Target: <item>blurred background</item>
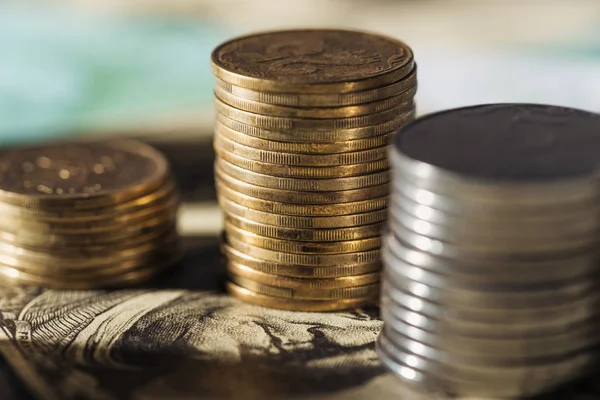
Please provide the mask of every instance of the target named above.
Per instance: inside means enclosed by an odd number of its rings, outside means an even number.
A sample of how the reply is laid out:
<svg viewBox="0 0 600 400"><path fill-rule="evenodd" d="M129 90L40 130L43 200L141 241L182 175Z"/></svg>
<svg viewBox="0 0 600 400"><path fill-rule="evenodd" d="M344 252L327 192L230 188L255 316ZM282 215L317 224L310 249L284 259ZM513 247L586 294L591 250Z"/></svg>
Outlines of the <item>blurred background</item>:
<svg viewBox="0 0 600 400"><path fill-rule="evenodd" d="M140 137L156 145L170 157L188 200L198 202L213 200L211 135L213 79L209 67L210 53L217 44L233 36L261 30L298 27L340 27L375 31L402 39L414 49L419 68L418 112L422 114L453 107L486 102L541 102L600 111L600 0L518 0L488 1L466 0L221 0L5 0L0 3L0 144L4 146L70 137L85 137L93 135L123 135Z"/></svg>

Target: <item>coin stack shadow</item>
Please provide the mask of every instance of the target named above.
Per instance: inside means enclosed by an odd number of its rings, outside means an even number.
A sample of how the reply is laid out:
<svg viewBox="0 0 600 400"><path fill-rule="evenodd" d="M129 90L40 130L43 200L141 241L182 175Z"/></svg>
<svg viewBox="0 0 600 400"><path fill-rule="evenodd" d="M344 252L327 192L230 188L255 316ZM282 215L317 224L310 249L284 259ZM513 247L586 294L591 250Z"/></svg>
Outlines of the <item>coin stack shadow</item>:
<svg viewBox="0 0 600 400"><path fill-rule="evenodd" d="M581 374L597 360L594 348L600 340L598 325L599 262L598 257L600 187L598 179L600 160L600 116L581 111L549 106L504 104L472 107L435 114L416 121L394 138L391 148L392 184L388 230L384 235L382 253L384 267L381 306L384 328L378 340L378 352L383 363L403 379L431 390L457 396L510 397L527 397L550 389Z"/></svg>
<svg viewBox="0 0 600 400"><path fill-rule="evenodd" d="M356 32L332 30L274 32L235 39L220 46L212 54L212 67L217 79L215 89L217 116L214 145L217 156L215 171L219 202L225 215L226 242L223 246L229 276L228 289L231 294L246 301L273 308L309 311L327 311L358 307L376 301L379 293L380 269L380 230L386 217L389 188L389 169L386 148L390 134L412 118L414 111L413 99L416 89L416 71L411 50L403 43L384 37Z"/></svg>
<svg viewBox="0 0 600 400"><path fill-rule="evenodd" d="M7 151L0 155L1 174L0 185L0 211L4 217L0 221L0 273L3 281L64 289L74 289L127 286L149 279L177 261L181 254L176 228L176 217L179 195L166 159L158 151L142 143L131 141L113 141L89 143L67 144Z"/></svg>

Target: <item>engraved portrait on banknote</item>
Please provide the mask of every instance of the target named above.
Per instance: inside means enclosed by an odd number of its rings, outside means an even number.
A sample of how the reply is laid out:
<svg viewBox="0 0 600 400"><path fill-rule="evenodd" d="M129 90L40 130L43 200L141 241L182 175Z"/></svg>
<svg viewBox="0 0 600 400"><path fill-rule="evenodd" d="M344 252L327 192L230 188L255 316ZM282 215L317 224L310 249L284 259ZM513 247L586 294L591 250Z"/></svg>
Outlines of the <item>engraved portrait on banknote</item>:
<svg viewBox="0 0 600 400"><path fill-rule="evenodd" d="M31 391L48 399L63 398L117 399L124 398L156 399L163 398L220 398L260 398L336 391L358 386L383 372L372 347L381 326L376 310L359 310L342 313L304 313L279 311L248 305L223 294L181 290L62 291L12 288L0 291L2 312L2 353Z"/></svg>

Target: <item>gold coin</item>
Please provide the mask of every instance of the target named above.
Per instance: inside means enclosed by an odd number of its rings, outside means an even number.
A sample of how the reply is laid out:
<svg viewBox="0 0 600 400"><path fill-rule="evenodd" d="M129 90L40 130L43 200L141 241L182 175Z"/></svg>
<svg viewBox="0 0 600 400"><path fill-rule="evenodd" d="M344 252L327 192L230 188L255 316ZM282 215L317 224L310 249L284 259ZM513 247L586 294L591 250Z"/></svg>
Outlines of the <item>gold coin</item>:
<svg viewBox="0 0 600 400"><path fill-rule="evenodd" d="M340 299L334 300L317 300L295 299L267 296L257 293L241 287L230 282L226 282L227 291L233 296L248 303L271 308L284 310L314 312L337 311L358 308L376 304L377 302L377 296L366 298Z"/></svg>
<svg viewBox="0 0 600 400"><path fill-rule="evenodd" d="M136 224L128 224L120 229L98 232L99 233L73 234L58 234L25 230L18 230L13 232L9 232L0 230L0 241L26 247L53 249L85 244L99 244L112 243L124 240L135 240L138 236L152 232L160 232L170 229L175 223L176 213L172 215L164 215L142 221Z"/></svg>
<svg viewBox="0 0 600 400"><path fill-rule="evenodd" d="M218 156L232 164L250 171L277 176L299 178L319 179L334 178L340 178L354 176L358 176L376 172L387 171L389 168L389 162L387 158L367 163L324 167L312 167L271 164L249 159L237 155L233 153L216 148L215 151Z"/></svg>
<svg viewBox="0 0 600 400"><path fill-rule="evenodd" d="M112 275L100 276L92 274L78 275L69 274L57 276L49 276L29 273L0 263L0 279L6 282L11 282L15 284L36 285L40 285L48 288L70 290L80 290L102 288L112 288L125 287L140 283L147 281L163 272L178 262L181 258L181 252L172 254L170 258L162 259L156 259L151 263L123 273L117 273Z"/></svg>
<svg viewBox="0 0 600 400"><path fill-rule="evenodd" d="M163 237L134 247L112 251L107 251L103 254L95 254L91 252L86 256L84 252L86 248L78 248L79 252L72 252L59 254L48 252L25 249L9 245L4 243L0 244L0 263L23 270L45 271L55 273L64 273L103 270L109 270L119 263L130 261L134 263L147 262L157 255L177 246L178 236L174 230Z"/></svg>
<svg viewBox="0 0 600 400"><path fill-rule="evenodd" d="M327 166L365 163L383 159L387 157L387 147L383 147L355 152L332 154L306 154L288 153L260 150L231 141L221 136L217 133L214 138L214 146L222 152L227 151L249 159L273 164L286 165L321 166Z"/></svg>
<svg viewBox="0 0 600 400"><path fill-rule="evenodd" d="M216 186L219 197L226 198L234 202L259 211L285 215L312 216L316 217L321 216L333 216L366 213L386 208L389 200L388 196L367 200L347 203L326 205L308 205L283 203L260 199L245 195L235 191L223 184L217 181Z"/></svg>
<svg viewBox="0 0 600 400"><path fill-rule="evenodd" d="M165 199L178 196L178 191L173 182L169 180L162 186L155 191L132 200L106 207L94 208L87 210L74 210L68 206L63 209L48 210L18 206L6 203L0 203L0 212L9 218L20 219L33 219L44 222L63 222L67 220L71 222L88 222L104 220L126 214L133 213L144 208L153 206L165 201Z"/></svg>
<svg viewBox="0 0 600 400"><path fill-rule="evenodd" d="M255 246L249 244L232 237L227 237L228 244L233 248L245 253L252 257L258 258L263 260L294 265L319 266L331 266L347 264L359 264L363 263L367 264L377 262L380 258L380 250L378 249L361 252L337 254L304 254L284 253L265 249Z"/></svg>
<svg viewBox="0 0 600 400"><path fill-rule="evenodd" d="M243 194L261 199L285 203L300 204L333 204L353 202L381 197L389 195L389 184L384 184L365 188L341 191L325 192L299 192L268 188L257 186L240 181L224 173L217 168L215 171L215 178L219 180L232 189Z"/></svg>
<svg viewBox="0 0 600 400"><path fill-rule="evenodd" d="M364 239L348 241L330 242L300 242L287 240L283 240L257 235L226 222L225 229L228 237L232 237L252 245L270 250L291 253L305 254L307 253L330 254L349 253L366 251L380 248L381 244L381 237L375 237Z"/></svg>
<svg viewBox="0 0 600 400"><path fill-rule="evenodd" d="M268 296L299 299L323 299L327 300L357 298L374 297L379 294L379 283L353 287L347 287L331 289L303 287L291 288L272 286L243 277L237 276L229 271L229 278L234 284L257 293Z"/></svg>
<svg viewBox="0 0 600 400"><path fill-rule="evenodd" d="M263 103L292 107L339 107L374 102L398 95L415 87L417 83L417 65L415 64L413 70L405 77L386 86L374 89L357 92L347 93L316 94L312 93L282 93L259 91L249 89L231 84L221 79L216 78L216 86L234 95L245 99Z"/></svg>
<svg viewBox="0 0 600 400"><path fill-rule="evenodd" d="M285 142L263 139L248 135L234 130L228 127L218 120L215 127L215 133L229 140L245 146L261 150L278 152L308 154L329 154L353 152L371 149L388 145L390 135L386 134L367 138L341 142L325 143L289 142Z"/></svg>
<svg viewBox="0 0 600 400"><path fill-rule="evenodd" d="M254 270L270 274L292 277L309 278L333 278L377 272L381 270L381 261L376 261L371 263L353 264L348 264L329 266L315 266L295 265L284 263L273 262L256 258L235 249L228 245L222 244L222 251L229 262L236 262Z"/></svg>
<svg viewBox="0 0 600 400"><path fill-rule="evenodd" d="M226 219L232 224L242 229L249 231L258 235L280 239L303 241L320 241L333 242L362 239L379 236L383 227L383 222L366 225L340 228L314 229L288 228L264 224L230 214L226 214Z"/></svg>
<svg viewBox="0 0 600 400"><path fill-rule="evenodd" d="M384 86L405 77L414 68L414 61L411 49L403 42L383 36L360 32L330 29L332 30L294 30L270 32L235 38L220 45L213 52L211 58L211 68L216 76L229 83L254 90L290 93L349 93Z"/></svg>
<svg viewBox="0 0 600 400"><path fill-rule="evenodd" d="M380 273L371 273L359 275L320 279L293 278L264 273L235 262L229 262L227 266L229 272L234 275L267 285L284 288L294 289L298 288L315 289L334 289L356 287L373 284L378 284L380 280Z"/></svg>
<svg viewBox="0 0 600 400"><path fill-rule="evenodd" d="M323 131L308 130L308 131L297 130L293 131L285 130L270 130L250 124L234 120L220 113L216 113L216 119L227 127L250 136L271 140L286 142L328 143L369 138L394 132L406 124L414 119L415 114L414 110L404 113L398 113L395 118L384 123L365 127L341 130Z"/></svg>
<svg viewBox="0 0 600 400"><path fill-rule="evenodd" d="M374 114L401 107L408 102L412 101L416 93L416 86L398 95L374 102L357 105L338 107L324 107L298 108L286 106L281 106L263 103L238 97L221 88L216 85L214 93L217 98L224 103L241 110L253 113L277 117L296 118L328 119L343 118L349 118Z"/></svg>
<svg viewBox="0 0 600 400"><path fill-rule="evenodd" d="M121 214L105 220L83 221L71 220L66 218L61 221L46 222L29 218L28 219L22 218L18 219L8 218L0 219L0 229L9 232L15 232L15 230L30 230L38 233L47 232L59 234L83 234L120 229L129 224L134 224L141 221L166 215L173 215L176 211L177 207L179 203L179 199L173 197L166 200L164 203L155 205L132 213Z"/></svg>
<svg viewBox="0 0 600 400"><path fill-rule="evenodd" d="M65 144L42 147L7 151L0 154L0 170L2 174L0 181L0 201L20 206L36 208L53 209L58 208L62 210L68 207L75 210L112 205L134 199L151 192L162 186L169 176L167 162L163 155L151 147L140 142L130 141L110 141L106 142Z"/></svg>
<svg viewBox="0 0 600 400"><path fill-rule="evenodd" d="M279 228L293 228L310 229L317 228L321 229L355 227L369 225L385 221L388 213L385 209L359 214L339 216L321 217L305 216L307 217L275 214L251 209L237 203L231 201L225 198L220 198L219 203L223 212L229 216L250 220L258 224L262 224L275 226Z"/></svg>
<svg viewBox="0 0 600 400"><path fill-rule="evenodd" d="M236 166L218 157L215 162L215 166L233 178L252 184L264 187L268 187L277 189L299 191L336 191L357 189L384 184L390 181L390 171L384 171L366 175L333 179L303 179L285 178L252 172Z"/></svg>
<svg viewBox="0 0 600 400"><path fill-rule="evenodd" d="M268 115L262 115L249 112L235 108L223 102L219 99L215 97L215 107L218 113L222 114L231 119L265 129L275 130L292 131L294 135L296 131L331 131L343 133L344 130L362 128L378 125L396 119L399 115L410 113L414 108L414 102L410 101L393 109L367 115L354 117L329 119L320 119L277 117Z"/></svg>

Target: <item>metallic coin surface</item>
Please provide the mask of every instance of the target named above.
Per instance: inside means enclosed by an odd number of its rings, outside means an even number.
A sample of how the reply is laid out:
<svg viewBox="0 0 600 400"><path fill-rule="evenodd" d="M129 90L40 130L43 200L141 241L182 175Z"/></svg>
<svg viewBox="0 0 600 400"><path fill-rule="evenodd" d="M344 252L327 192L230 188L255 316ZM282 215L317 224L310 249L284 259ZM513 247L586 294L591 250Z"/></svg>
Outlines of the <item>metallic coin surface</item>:
<svg viewBox="0 0 600 400"><path fill-rule="evenodd" d="M231 189L227 186L217 181L216 183L217 191L222 198L228 199L240 205L256 210L275 214L319 217L338 216L367 213L383 209L388 205L388 198L384 196L372 199L348 203L317 205L284 203L266 200L249 196Z"/></svg>
<svg viewBox="0 0 600 400"><path fill-rule="evenodd" d="M365 298L360 298L338 299L333 300L327 299L295 299L269 296L257 293L239 286L231 282L226 283L228 292L233 296L250 303L266 307L285 310L298 311L318 312L346 310L346 309L359 308L371 305L375 302L375 298L371 297Z"/></svg>
<svg viewBox="0 0 600 400"><path fill-rule="evenodd" d="M389 140L389 135L382 135L361 139L340 142L318 143L294 142L284 142L264 139L233 130L218 120L215 126L215 132L229 140L240 144L246 146L261 150L290 153L311 154L330 154L352 152L386 146Z"/></svg>
<svg viewBox="0 0 600 400"><path fill-rule="evenodd" d="M233 248L250 256L264 260L295 265L318 266L333 266L343 264L351 265L356 264L368 264L378 262L380 258L378 249L360 252L336 254L305 254L285 253L269 250L251 245L245 242L229 236L227 239L229 245Z"/></svg>
<svg viewBox="0 0 600 400"><path fill-rule="evenodd" d="M322 192L300 192L262 187L246 183L236 179L224 173L217 167L215 170L215 176L218 181L234 190L243 194L261 199L293 204L309 204L318 205L347 203L367 200L385 196L389 193L389 185L385 184L364 188L340 191Z"/></svg>
<svg viewBox="0 0 600 400"><path fill-rule="evenodd" d="M257 258L235 249L228 245L223 245L222 248L227 259L257 271L288 277L307 278L315 279L330 278L336 278L377 272L382 268L379 260L371 263L349 264L329 266L314 266L298 265L268 261Z"/></svg>
<svg viewBox="0 0 600 400"><path fill-rule="evenodd" d="M290 288L278 286L273 286L254 281L248 278L235 275L230 271L229 277L233 283L248 290L268 296L287 298L326 300L348 299L355 298L376 297L379 293L379 284L371 284L360 286L336 288L313 288L305 286Z"/></svg>
<svg viewBox="0 0 600 400"><path fill-rule="evenodd" d="M234 178L242 181L260 186L286 190L299 191L336 191L357 189L389 183L390 177L389 171L385 171L354 177L331 179L314 179L316 180L275 177L267 174L262 174L247 170L230 163L218 157L215 162L215 166L221 170Z"/></svg>
<svg viewBox="0 0 600 400"><path fill-rule="evenodd" d="M438 168L449 174L459 174L465 177L506 182L529 182L558 181L595 175L600 161L600 132L596 129L600 121L600 115L570 108L528 104L495 104L470 107L433 114L421 119L395 137L393 145L395 150L409 158Z"/></svg>
<svg viewBox="0 0 600 400"><path fill-rule="evenodd" d="M223 211L231 216L247 219L256 223L275 226L283 228L299 228L303 229L312 228L333 228L356 227L384 222L388 210L384 209L360 214L326 217L322 217L318 216L314 217L310 216L306 217L297 216L281 215L254 210L226 199L222 198L219 202Z"/></svg>
<svg viewBox="0 0 600 400"><path fill-rule="evenodd" d="M381 246L381 237L375 237L364 239L333 242L303 242L277 239L258 235L240 228L230 223L225 222L225 229L228 237L232 237L252 245L270 250L290 253L307 254L315 253L322 254L328 254L351 253L377 249Z"/></svg>
<svg viewBox="0 0 600 400"><path fill-rule="evenodd" d="M386 158L366 163L329 166L322 166L314 167L287 165L267 163L242 157L228 151L218 148L214 149L219 158L248 171L280 177L284 177L306 179L329 179L351 177L386 171L387 171L389 166L389 162Z"/></svg>
<svg viewBox="0 0 600 400"><path fill-rule="evenodd" d="M221 101L235 108L253 113L280 117L299 118L331 119L336 118L346 118L369 115L400 107L412 100L416 93L416 86L395 96L373 102L358 105L338 107L305 107L301 108L273 105L246 99L236 96L216 85L215 90L215 96Z"/></svg>
<svg viewBox="0 0 600 400"><path fill-rule="evenodd" d="M250 89L276 92L325 93L346 93L369 89L389 84L406 76L414 67L413 54L408 46L397 40L373 34L341 30L290 30L258 34L236 38L222 44L215 49L211 58L213 71L216 76L227 82Z"/></svg>
<svg viewBox="0 0 600 400"><path fill-rule="evenodd" d="M268 140L273 140L285 142L301 142L318 143L339 142L349 140L356 140L374 137L386 134L390 134L414 119L414 109L407 112L399 113L392 119L383 123L362 127L344 129L324 130L301 130L295 129L293 132L288 129L275 127L271 128L266 128L242 121L231 118L225 114L221 113L216 113L216 119L228 127L244 134Z"/></svg>
<svg viewBox="0 0 600 400"><path fill-rule="evenodd" d="M241 277L270 286L293 289L297 288L320 289L335 289L357 287L379 283L379 273L371 273L333 278L315 278L311 279L283 277L278 275L264 273L238 263L230 262L228 266L229 271L236 276Z"/></svg>
<svg viewBox="0 0 600 400"><path fill-rule="evenodd" d="M167 177L168 166L165 158L153 148L138 142L116 141L62 145L7 151L0 155L0 200L12 204L33 207L40 206L78 209L110 205L123 201L129 200L157 189Z"/></svg>
<svg viewBox="0 0 600 400"><path fill-rule="evenodd" d="M346 93L314 94L316 93L281 93L260 91L248 89L243 87L234 85L219 78L216 79L216 86L234 95L245 99L268 104L272 104L291 107L337 107L369 103L395 96L416 87L417 79L417 65L415 64L411 72L405 77L388 85L373 89L356 92Z"/></svg>

